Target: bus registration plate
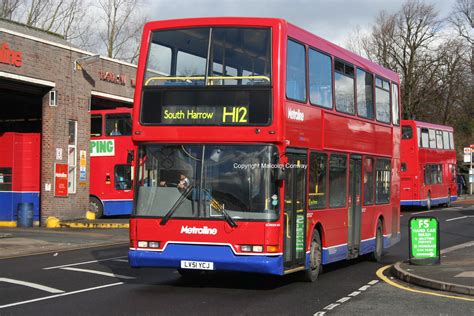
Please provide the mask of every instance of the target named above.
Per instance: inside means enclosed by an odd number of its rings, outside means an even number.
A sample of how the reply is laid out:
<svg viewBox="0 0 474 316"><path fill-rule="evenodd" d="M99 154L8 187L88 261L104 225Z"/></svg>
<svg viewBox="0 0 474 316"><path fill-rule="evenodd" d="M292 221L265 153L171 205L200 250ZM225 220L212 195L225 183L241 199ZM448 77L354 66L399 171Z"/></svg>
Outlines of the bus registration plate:
<svg viewBox="0 0 474 316"><path fill-rule="evenodd" d="M191 261L181 260L181 268L184 269L189 269L208 270L214 270L214 267L213 262L207 262L195 261Z"/></svg>

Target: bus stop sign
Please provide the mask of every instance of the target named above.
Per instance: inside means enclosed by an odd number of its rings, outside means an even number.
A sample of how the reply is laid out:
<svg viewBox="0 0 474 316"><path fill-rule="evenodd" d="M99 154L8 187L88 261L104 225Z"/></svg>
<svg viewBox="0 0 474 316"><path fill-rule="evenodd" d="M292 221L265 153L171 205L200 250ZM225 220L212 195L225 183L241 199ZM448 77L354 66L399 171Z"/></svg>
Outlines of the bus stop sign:
<svg viewBox="0 0 474 316"><path fill-rule="evenodd" d="M425 265L440 264L440 244L439 223L436 217L412 217L409 222L409 256L410 264L419 265Z"/></svg>

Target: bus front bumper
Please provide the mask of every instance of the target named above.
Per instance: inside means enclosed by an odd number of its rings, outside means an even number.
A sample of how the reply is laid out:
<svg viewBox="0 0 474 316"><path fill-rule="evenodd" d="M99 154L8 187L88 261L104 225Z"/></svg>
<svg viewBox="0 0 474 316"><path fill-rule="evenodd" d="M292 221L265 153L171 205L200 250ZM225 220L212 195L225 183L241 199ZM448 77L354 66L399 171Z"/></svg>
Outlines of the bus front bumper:
<svg viewBox="0 0 474 316"><path fill-rule="evenodd" d="M178 269L181 268L181 260L189 261L208 262L213 262L214 270L218 270L249 272L279 275L283 275L283 258L282 254L274 255L236 255L229 246L221 245L200 245L178 244L168 244L163 251L152 251L141 249L130 248L128 255L130 266L135 268L146 267L174 268Z"/></svg>

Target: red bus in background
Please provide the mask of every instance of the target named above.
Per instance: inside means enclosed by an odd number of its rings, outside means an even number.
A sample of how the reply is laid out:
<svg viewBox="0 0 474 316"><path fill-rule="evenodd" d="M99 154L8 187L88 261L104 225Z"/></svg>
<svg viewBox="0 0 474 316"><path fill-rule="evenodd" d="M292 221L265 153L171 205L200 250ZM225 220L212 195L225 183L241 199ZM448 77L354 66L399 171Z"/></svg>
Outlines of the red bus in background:
<svg viewBox="0 0 474 316"><path fill-rule="evenodd" d="M133 118L133 140L137 146L134 209L131 219L129 261L132 267L174 267L183 275L199 273L205 270L231 270L281 275L301 271L307 280L314 282L322 265L371 253L378 260L384 250L400 240L399 182L400 134L399 78L397 74L280 19L264 18L199 18L153 22L145 24L138 66Z"/></svg>
<svg viewBox="0 0 474 316"><path fill-rule="evenodd" d="M33 218L34 226L38 226L40 221L40 166L41 134L37 133L23 133L8 132L4 133L0 133L0 222L2 222L7 226L16 226L17 216L17 211L20 203L29 203L33 204Z"/></svg>
<svg viewBox="0 0 474 316"><path fill-rule="evenodd" d="M91 110L90 158L90 211L95 212L98 219L103 216L120 215L126 215L131 214L133 203L132 178L133 173L131 164L133 156L133 144L131 135L132 127L131 108L115 108L117 109L97 110Z"/></svg>
<svg viewBox="0 0 474 316"><path fill-rule="evenodd" d="M400 197L402 206L423 206L429 209L434 205L445 204L449 206L451 202L457 200L456 171L456 153L454 144L453 131L452 127L410 120L402 120L401 163L401 192Z"/></svg>

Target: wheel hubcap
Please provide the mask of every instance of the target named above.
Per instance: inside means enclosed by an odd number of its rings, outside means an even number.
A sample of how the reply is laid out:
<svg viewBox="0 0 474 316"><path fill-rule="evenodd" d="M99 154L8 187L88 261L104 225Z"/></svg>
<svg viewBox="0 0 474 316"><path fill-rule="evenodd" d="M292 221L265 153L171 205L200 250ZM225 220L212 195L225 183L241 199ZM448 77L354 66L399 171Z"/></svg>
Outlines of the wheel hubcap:
<svg viewBox="0 0 474 316"><path fill-rule="evenodd" d="M380 230L378 230L377 243L377 248L376 250L378 255L380 255L382 248L382 240Z"/></svg>
<svg viewBox="0 0 474 316"><path fill-rule="evenodd" d="M98 211L98 206L94 203L90 203L90 204L89 208L91 212L97 213Z"/></svg>
<svg viewBox="0 0 474 316"><path fill-rule="evenodd" d="M313 241L312 245L311 260L311 268L312 270L316 270L319 266L321 259L320 249L319 245L315 242Z"/></svg>

